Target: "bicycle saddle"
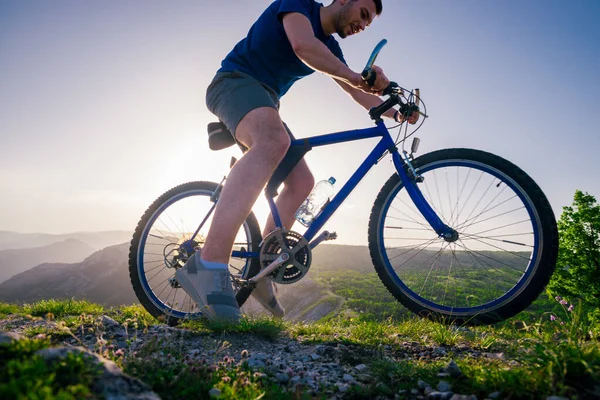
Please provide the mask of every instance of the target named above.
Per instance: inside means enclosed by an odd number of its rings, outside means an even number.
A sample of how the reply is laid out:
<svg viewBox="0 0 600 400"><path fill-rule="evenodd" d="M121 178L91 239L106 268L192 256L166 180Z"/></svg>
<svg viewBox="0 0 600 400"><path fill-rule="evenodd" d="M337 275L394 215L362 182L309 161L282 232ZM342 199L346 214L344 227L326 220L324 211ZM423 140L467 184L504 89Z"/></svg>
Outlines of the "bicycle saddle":
<svg viewBox="0 0 600 400"><path fill-rule="evenodd" d="M231 133L223 123L219 121L219 122L208 123L209 148L212 150L218 150L225 149L237 143Z"/></svg>

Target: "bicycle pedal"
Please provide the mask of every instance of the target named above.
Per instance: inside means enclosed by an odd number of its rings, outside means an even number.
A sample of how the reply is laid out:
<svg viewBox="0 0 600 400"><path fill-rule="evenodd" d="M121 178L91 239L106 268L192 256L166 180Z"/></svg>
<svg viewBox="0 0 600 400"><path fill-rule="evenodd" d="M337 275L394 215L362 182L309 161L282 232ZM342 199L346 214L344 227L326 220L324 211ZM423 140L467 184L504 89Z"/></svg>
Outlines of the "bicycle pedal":
<svg viewBox="0 0 600 400"><path fill-rule="evenodd" d="M313 240L310 244L311 249L315 248L318 245L324 241L333 240L337 239L337 233L335 232L323 231L317 238Z"/></svg>

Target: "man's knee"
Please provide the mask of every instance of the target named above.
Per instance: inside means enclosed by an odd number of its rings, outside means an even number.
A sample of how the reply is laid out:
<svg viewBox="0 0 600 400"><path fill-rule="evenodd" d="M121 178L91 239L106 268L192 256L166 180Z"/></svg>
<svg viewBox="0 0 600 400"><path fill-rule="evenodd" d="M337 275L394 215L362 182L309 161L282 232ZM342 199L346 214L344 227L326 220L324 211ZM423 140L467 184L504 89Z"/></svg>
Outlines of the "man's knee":
<svg viewBox="0 0 600 400"><path fill-rule="evenodd" d="M281 160L290 146L291 140L281 120L277 110L268 107L264 107L253 110L246 115L239 123L235 133L237 140L249 148L256 148L256 151L264 152L266 157L271 156L275 159Z"/></svg>

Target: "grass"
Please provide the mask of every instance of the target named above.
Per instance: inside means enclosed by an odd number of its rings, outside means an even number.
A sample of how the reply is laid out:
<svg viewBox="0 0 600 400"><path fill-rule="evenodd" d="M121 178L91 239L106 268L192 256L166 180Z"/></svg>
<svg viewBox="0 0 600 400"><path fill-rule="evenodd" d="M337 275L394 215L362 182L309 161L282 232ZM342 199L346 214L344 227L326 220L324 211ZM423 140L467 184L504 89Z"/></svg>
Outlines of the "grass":
<svg viewBox="0 0 600 400"><path fill-rule="evenodd" d="M600 329L597 323L581 305L560 304L543 296L534 303L533 309L495 326L467 327L448 326L415 317L395 307L397 303L390 303L389 294L373 286L372 277L359 279L352 284L353 276L322 276L334 284L328 287L335 294L346 298L356 316L329 316L313 323L291 323L272 318L246 318L237 324L187 320L178 327L200 335L226 334L259 336L269 341L281 338L297 339L305 344L338 343L353 346L351 351L343 352L341 362L353 366L360 362L366 364L374 380L363 387L353 386L346 395L350 398L371 398L379 396L392 396L399 391L415 388L419 379L435 385L440 378L436 374L453 358L465 377L456 379L447 378L456 393L473 394L485 399L491 392L501 392L501 398L536 398L554 395L578 398L597 396L600 383ZM19 314L53 318L64 328L53 328L42 325L25 329L24 334L32 339L25 342L22 348L2 349L0 371L0 398L12 398L18 393L34 398L25 383L29 379L39 388L55 396L86 397L85 384L94 371L86 371L79 360L71 360L74 370L80 373L82 380L74 380L67 370L65 380L60 382L36 360L33 350L42 345L52 345L72 334L80 338L85 335L100 336L99 315L106 315L116 320L131 332L139 332L161 322L136 305L108 309L83 301L68 300L60 301L49 300L22 306L0 303L0 315ZM212 360L206 363L186 356L182 339L169 339L153 335L136 354L96 349L114 361L128 373L141 379L165 399L207 397L210 388L219 388L222 398L303 398L307 393L290 393L287 388L277 385L272 376L254 372L222 355L228 344L221 341ZM420 356L423 351L431 352L440 345L447 351L434 359ZM392 312L379 313L387 304ZM504 357L492 357L497 353L504 353Z"/></svg>
<svg viewBox="0 0 600 400"><path fill-rule="evenodd" d="M65 399L63 400L89 398L91 394L90 388L93 381L99 374L98 368L85 360L86 355L79 353L69 353L63 360L47 364L36 352L51 345L47 339L25 339L0 346L0 398L7 399Z"/></svg>
<svg viewBox="0 0 600 400"><path fill-rule="evenodd" d="M128 305L126 306L122 306L117 309L111 309L105 314L110 317L111 317L120 323L127 324L137 324L137 327L146 327L154 325L158 323L158 320L151 315L140 305Z"/></svg>
<svg viewBox="0 0 600 400"><path fill-rule="evenodd" d="M44 300L31 304L25 304L22 308L23 313L41 317L45 317L49 316L53 318L60 318L71 315L89 314L97 316L101 315L105 309L100 305L91 303L87 301L70 299L66 300L52 300Z"/></svg>
<svg viewBox="0 0 600 400"><path fill-rule="evenodd" d="M1 302L0 303L0 317L2 317L11 314L15 314L17 313L21 310L18 306Z"/></svg>

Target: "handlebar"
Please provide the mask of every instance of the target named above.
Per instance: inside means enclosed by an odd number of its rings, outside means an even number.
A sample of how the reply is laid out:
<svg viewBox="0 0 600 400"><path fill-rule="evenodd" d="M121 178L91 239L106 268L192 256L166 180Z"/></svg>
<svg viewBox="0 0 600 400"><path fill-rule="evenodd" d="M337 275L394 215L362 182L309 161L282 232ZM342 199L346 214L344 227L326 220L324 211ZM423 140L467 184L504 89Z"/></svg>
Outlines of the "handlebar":
<svg viewBox="0 0 600 400"><path fill-rule="evenodd" d="M376 73L372 69L375 61L379 53L382 49L387 43L387 39L382 39L376 46L372 52L362 73L361 74L362 78L371 86L373 86L375 82L376 77Z"/></svg>
<svg viewBox="0 0 600 400"><path fill-rule="evenodd" d="M411 93L415 100L411 101L403 102L401 98L404 94L403 89L395 82L390 82L387 88L383 91L383 95L387 95L391 97L385 101L380 105L370 110L371 117L376 120L380 119L381 115L396 105L400 106L400 113L407 118L415 111L425 118L429 116L419 110L420 98L420 89L416 89ZM382 39L375 47L370 56L364 69L361 74L362 78L372 87L376 80L376 73L372 69L375 61L381 50L387 43L387 39Z"/></svg>

